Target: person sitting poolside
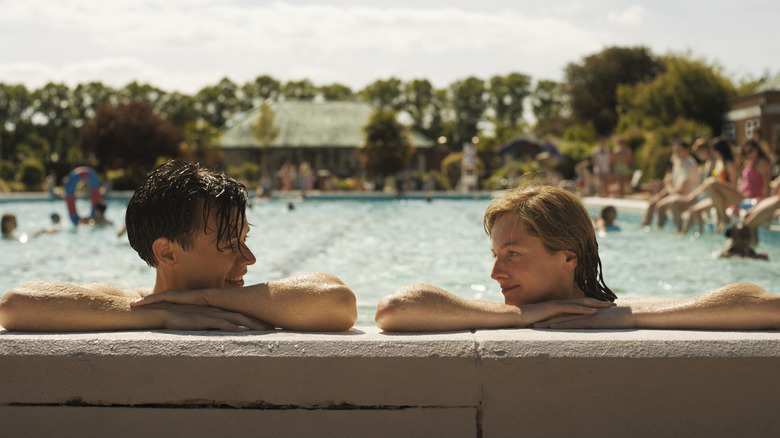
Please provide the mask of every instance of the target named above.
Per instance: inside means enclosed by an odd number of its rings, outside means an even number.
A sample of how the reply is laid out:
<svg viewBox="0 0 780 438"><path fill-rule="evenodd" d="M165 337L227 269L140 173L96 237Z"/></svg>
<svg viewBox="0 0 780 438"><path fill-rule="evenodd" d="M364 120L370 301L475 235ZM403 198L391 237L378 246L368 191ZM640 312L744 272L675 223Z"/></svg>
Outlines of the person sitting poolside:
<svg viewBox="0 0 780 438"><path fill-rule="evenodd" d="M229 178L181 161L170 161L151 172L132 197L125 212L129 243L147 264L156 269L156 280L153 288L122 289L108 284L90 284L82 286L44 281L27 283L6 293L0 302L0 325L11 331L72 331L154 329L200 330L209 329L230 330L279 328L310 331L342 331L351 328L357 317L355 295L336 276L323 273L310 273L244 287L244 275L256 259L245 243L250 228L246 216L247 191L243 185Z"/></svg>
<svg viewBox="0 0 780 438"><path fill-rule="evenodd" d="M387 331L442 331L490 328L525 327L571 328L742 329L770 329L780 327L780 296L773 294L754 284L736 283L695 297L678 299L661 297L618 299L604 282L595 231L585 206L571 193L554 187L542 186L510 191L490 204L484 216L484 227L491 240L491 248L496 259L490 276L500 284L505 303L465 299L432 285L421 283L407 285L380 300L375 318L378 328Z"/></svg>

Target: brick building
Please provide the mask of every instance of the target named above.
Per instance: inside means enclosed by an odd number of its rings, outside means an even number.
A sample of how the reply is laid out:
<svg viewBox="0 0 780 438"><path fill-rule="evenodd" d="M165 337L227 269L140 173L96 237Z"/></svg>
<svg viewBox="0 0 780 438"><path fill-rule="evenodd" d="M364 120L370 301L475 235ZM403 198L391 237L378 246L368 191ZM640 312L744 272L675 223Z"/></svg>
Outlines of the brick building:
<svg viewBox="0 0 780 438"><path fill-rule="evenodd" d="M754 130L759 129L764 140L774 149L780 148L780 74L760 85L756 90L755 93L733 99L729 104L728 110L723 117L723 132L734 144L741 144L752 136Z"/></svg>

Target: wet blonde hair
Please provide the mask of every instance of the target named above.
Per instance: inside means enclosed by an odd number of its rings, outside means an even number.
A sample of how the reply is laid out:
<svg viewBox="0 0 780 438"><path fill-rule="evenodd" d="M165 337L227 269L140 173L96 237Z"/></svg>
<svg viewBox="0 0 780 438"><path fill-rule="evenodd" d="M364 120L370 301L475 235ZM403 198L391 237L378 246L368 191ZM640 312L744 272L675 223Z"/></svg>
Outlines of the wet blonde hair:
<svg viewBox="0 0 780 438"><path fill-rule="evenodd" d="M585 207L575 195L556 187L539 185L511 190L491 203L486 210L483 223L486 233L492 237L492 230L497 220L505 214L511 214L524 224L528 233L539 238L547 250L553 252L568 250L574 252L577 257L577 263L574 280L578 287L589 297L605 301L614 301L617 297L604 283L601 263L598 253L598 245L592 221Z"/></svg>

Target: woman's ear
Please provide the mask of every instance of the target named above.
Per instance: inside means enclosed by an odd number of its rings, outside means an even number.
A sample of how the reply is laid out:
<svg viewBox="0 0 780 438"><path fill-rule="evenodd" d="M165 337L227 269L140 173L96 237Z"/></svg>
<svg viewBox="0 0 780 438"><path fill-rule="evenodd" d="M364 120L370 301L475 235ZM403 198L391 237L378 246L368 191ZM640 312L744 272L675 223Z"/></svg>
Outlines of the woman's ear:
<svg viewBox="0 0 780 438"><path fill-rule="evenodd" d="M152 248L156 259L159 265L173 265L177 260L175 248L174 249L175 243L164 237L158 237L153 243Z"/></svg>
<svg viewBox="0 0 780 438"><path fill-rule="evenodd" d="M562 251L564 258L564 265L566 269L573 272L576 268L578 264L578 257L576 253L572 251L568 250Z"/></svg>

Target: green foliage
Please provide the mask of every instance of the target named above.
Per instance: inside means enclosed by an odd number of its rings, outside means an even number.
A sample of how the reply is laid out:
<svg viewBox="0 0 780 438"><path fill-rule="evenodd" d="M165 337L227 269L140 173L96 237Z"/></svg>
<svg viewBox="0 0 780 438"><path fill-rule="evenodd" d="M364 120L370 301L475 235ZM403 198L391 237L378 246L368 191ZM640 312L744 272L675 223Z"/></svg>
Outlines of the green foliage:
<svg viewBox="0 0 780 438"><path fill-rule="evenodd" d="M729 80L720 73L720 67L708 64L703 60L692 59L689 55L670 55L663 58L665 71L657 76L652 81L628 85L621 85L618 90L618 108L621 113L620 126L639 125L646 129L656 130L674 124L678 118L685 118L708 126L711 132L720 133L723 113L726 109L729 100L736 96L736 90Z"/></svg>
<svg viewBox="0 0 780 438"><path fill-rule="evenodd" d="M181 157L185 160L192 162L197 162L210 168L216 168L220 164L223 154L216 146L222 134L221 131L213 127L203 120L196 122L191 122L186 125L184 129L184 139L181 144Z"/></svg>
<svg viewBox="0 0 780 438"><path fill-rule="evenodd" d="M0 160L0 179L7 181L13 180L15 175L15 168L13 162L6 160Z"/></svg>
<svg viewBox="0 0 780 438"><path fill-rule="evenodd" d="M217 85L205 87L198 92L195 97L195 108L199 114L199 118L205 120L211 125L217 127L222 127L227 119L241 109L242 104L238 97L238 86L226 77L221 80Z"/></svg>
<svg viewBox="0 0 780 438"><path fill-rule="evenodd" d="M320 87L319 86L319 91L323 98L327 100L337 101L340 100L348 100L353 98L353 93L350 87L341 84L336 83Z"/></svg>
<svg viewBox="0 0 780 438"><path fill-rule="evenodd" d="M262 146L266 147L272 143L275 140L279 133L279 129L274 123L274 114L272 110L270 101L266 100L263 103L260 109L260 115L256 121L252 124L251 129L252 134Z"/></svg>
<svg viewBox="0 0 780 438"><path fill-rule="evenodd" d="M431 83L427 80L416 79L405 84L403 96L404 104L403 108L412 118L414 122L413 128L424 133L429 134L430 123L426 126L425 117L432 112L435 95L435 91Z"/></svg>
<svg viewBox="0 0 780 438"><path fill-rule="evenodd" d="M649 181L656 179L662 179L670 165L669 161L672 153L671 143L675 140L681 140L690 144L698 137L708 138L712 137L708 126L680 118L670 126L658 128L652 131L647 131L642 134L633 133L635 136L640 135L646 140L644 144L636 150L635 159L637 168L643 171L643 181Z"/></svg>
<svg viewBox="0 0 780 438"><path fill-rule="evenodd" d="M488 106L488 102L485 97L486 90L484 81L476 77L471 77L455 82L450 88L452 108L455 114L454 127L454 132L452 132L452 147L460 149L464 143L468 143L479 134L479 129L478 125L481 120L484 113Z"/></svg>
<svg viewBox="0 0 780 438"><path fill-rule="evenodd" d="M452 152L443 159L441 163L441 172L448 182L450 187L456 187L461 177L461 169L464 156L464 152ZM482 175L485 170L485 166L480 157L476 157L476 163L477 175Z"/></svg>
<svg viewBox="0 0 780 438"><path fill-rule="evenodd" d="M298 100L311 100L317 95L317 90L311 81L307 79L296 81L290 81L285 84L282 90L282 94L287 98Z"/></svg>
<svg viewBox="0 0 780 438"><path fill-rule="evenodd" d="M565 179L572 179L576 176L575 167L578 163L591 157L594 144L577 141L572 142L565 142L560 145L559 149L563 157L557 169Z"/></svg>
<svg viewBox="0 0 780 438"><path fill-rule="evenodd" d="M377 109L372 115L368 123L364 128L366 135L365 145L359 152L362 162L362 166L369 174L381 176L391 175L403 169L416 151L412 146L408 129L397 121L397 115L394 111Z"/></svg>
<svg viewBox="0 0 780 438"><path fill-rule="evenodd" d="M505 76L495 76L490 79L490 89L489 87L490 104L495 113L494 121L497 131L514 128L522 119L524 108L524 102L526 98L530 93L530 76L518 73L511 73Z"/></svg>
<svg viewBox="0 0 780 438"><path fill-rule="evenodd" d="M403 109L401 81L394 77L385 80L378 80L371 84L359 92L359 96L364 100L370 103L379 109L397 111Z"/></svg>
<svg viewBox="0 0 780 438"><path fill-rule="evenodd" d="M255 80L245 84L240 88L243 94L248 101L247 103L251 106L255 106L261 102L269 99L273 101L280 95L281 85L279 81L267 75L257 76Z"/></svg>
<svg viewBox="0 0 780 438"><path fill-rule="evenodd" d="M554 135L561 136L564 130L565 122L563 111L565 107L566 97L563 91L562 84L549 80L539 80L531 96L531 104L534 116L537 122L534 131L539 135Z"/></svg>
<svg viewBox="0 0 780 438"><path fill-rule="evenodd" d="M244 182L250 189L256 187L260 177L260 166L255 163L249 162L244 162L241 166L228 168L226 173L231 177Z"/></svg>
<svg viewBox="0 0 780 438"><path fill-rule="evenodd" d="M127 104L120 104L115 107L99 106L91 123L81 128L80 140L86 156L94 156L97 162L96 167L101 171L107 168L137 168L142 172L149 170L160 156L178 157L181 138L181 131L170 123L162 119L155 114L150 104L139 101L133 101Z"/></svg>
<svg viewBox="0 0 780 438"><path fill-rule="evenodd" d="M26 190L36 191L40 190L45 177L45 167L38 159L26 159L20 164L19 171L19 179L25 186Z"/></svg>
<svg viewBox="0 0 780 438"><path fill-rule="evenodd" d="M571 142L575 142L594 143L597 139L597 134L591 122L587 122L586 124L574 124L567 127L563 134L563 140Z"/></svg>
<svg viewBox="0 0 780 438"><path fill-rule="evenodd" d="M526 181L534 178L540 168L537 162L533 161L515 161L499 168L495 171L486 179L482 181L481 186L484 190L502 190L514 188Z"/></svg>
<svg viewBox="0 0 780 438"><path fill-rule="evenodd" d="M648 144L638 150L638 157L641 164L641 168L643 172L643 180L647 181L658 180L662 180L667 171L671 166L670 160L672 155L672 146L655 144Z"/></svg>
<svg viewBox="0 0 780 438"><path fill-rule="evenodd" d="M609 47L596 54L588 56L580 63L569 63L565 69L565 89L569 96L573 120L583 124L591 122L598 135L607 135L613 131L617 123L617 87L621 85L630 85L646 81L653 78L661 72L662 65L646 47L625 48L621 47Z"/></svg>

